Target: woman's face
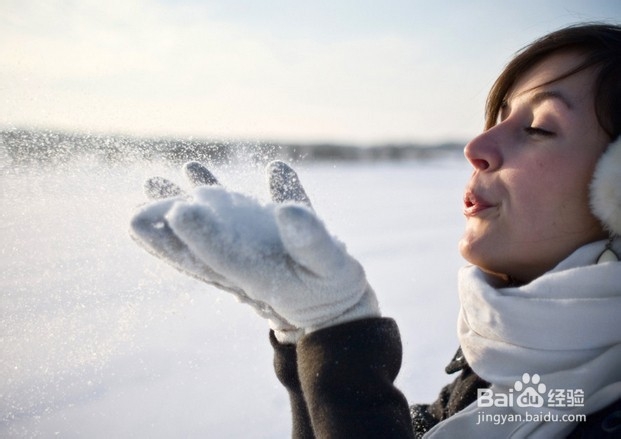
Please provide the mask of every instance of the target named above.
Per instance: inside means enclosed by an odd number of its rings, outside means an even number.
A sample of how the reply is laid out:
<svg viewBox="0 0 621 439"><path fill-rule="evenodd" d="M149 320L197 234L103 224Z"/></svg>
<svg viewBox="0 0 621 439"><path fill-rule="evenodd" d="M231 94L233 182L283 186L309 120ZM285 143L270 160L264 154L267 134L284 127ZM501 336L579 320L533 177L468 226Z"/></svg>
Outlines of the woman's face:
<svg viewBox="0 0 621 439"><path fill-rule="evenodd" d="M544 85L578 65L582 58L577 53L560 53L551 56L536 65L519 79L509 93L497 124L474 139L465 148L465 156L475 168L464 195L464 211L467 221L465 232L460 242L460 252L465 259L490 273L524 282L528 282L546 272L580 246L607 236L589 210L589 185L595 164L607 145L608 138L599 125L594 110L593 89L595 70L588 69L561 80Z"/></svg>

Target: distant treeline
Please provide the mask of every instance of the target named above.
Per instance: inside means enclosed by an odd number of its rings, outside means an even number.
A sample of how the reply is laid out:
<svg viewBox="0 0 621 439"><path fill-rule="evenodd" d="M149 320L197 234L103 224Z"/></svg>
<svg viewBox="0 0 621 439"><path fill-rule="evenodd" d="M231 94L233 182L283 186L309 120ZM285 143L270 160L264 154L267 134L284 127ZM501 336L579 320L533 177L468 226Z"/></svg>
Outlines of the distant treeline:
<svg viewBox="0 0 621 439"><path fill-rule="evenodd" d="M462 151L463 143L446 143L434 145L427 145L407 143L370 146L361 146L325 143L315 144L302 144L253 141L216 141L200 139L146 138L109 135L92 135L66 132L13 129L0 131L0 157L5 156L12 164L23 164L47 162L51 164L66 162L80 156L88 155L107 162L128 162L162 160L174 163L182 163L193 159L207 163L230 163L238 161L265 162L276 159L299 162L304 161L393 161L431 158Z"/></svg>

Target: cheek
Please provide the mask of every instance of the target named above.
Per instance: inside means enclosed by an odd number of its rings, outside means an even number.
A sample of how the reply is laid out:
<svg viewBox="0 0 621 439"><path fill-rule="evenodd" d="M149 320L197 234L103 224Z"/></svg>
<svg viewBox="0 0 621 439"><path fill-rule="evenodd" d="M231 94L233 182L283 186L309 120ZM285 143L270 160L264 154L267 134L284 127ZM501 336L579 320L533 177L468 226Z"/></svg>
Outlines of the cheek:
<svg viewBox="0 0 621 439"><path fill-rule="evenodd" d="M543 168L531 167L529 172L521 172L509 173L505 179L506 197L503 202L506 218L510 218L512 222L530 222L529 220L536 221L543 211L547 211L549 206L557 201L559 190L558 183L555 179L550 177L551 172L544 172Z"/></svg>
<svg viewBox="0 0 621 439"><path fill-rule="evenodd" d="M555 236L561 233L576 232L592 226L592 217L589 206L588 189L589 182L587 176L583 174L568 172L568 167L558 166L550 166L543 172L532 172L527 175L523 175L510 182L510 189L508 216L516 226L519 225L521 229L519 233L527 233L532 237L537 235L541 238Z"/></svg>

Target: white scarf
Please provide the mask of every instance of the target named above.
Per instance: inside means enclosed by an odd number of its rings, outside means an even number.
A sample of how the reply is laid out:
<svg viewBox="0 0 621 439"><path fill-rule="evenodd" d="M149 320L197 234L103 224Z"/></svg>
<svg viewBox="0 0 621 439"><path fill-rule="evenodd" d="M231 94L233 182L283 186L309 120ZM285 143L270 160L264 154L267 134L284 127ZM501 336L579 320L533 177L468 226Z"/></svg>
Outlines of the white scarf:
<svg viewBox="0 0 621 439"><path fill-rule="evenodd" d="M551 271L524 286L496 289L489 284L484 273L474 266L464 267L459 274L459 289L461 308L458 320L458 336L465 357L475 373L491 384L494 397L512 395L514 399L509 407L498 407L502 400L493 398L475 402L430 430L425 437L437 438L472 437L518 438L525 437L563 437L577 427L577 422L561 422L563 415L589 415L621 398L621 262L594 264L604 247L604 242L595 242L580 248ZM515 400L527 388L537 392L545 403L539 407L522 407ZM582 392L583 400L572 398ZM617 241L617 255L621 247Z"/></svg>

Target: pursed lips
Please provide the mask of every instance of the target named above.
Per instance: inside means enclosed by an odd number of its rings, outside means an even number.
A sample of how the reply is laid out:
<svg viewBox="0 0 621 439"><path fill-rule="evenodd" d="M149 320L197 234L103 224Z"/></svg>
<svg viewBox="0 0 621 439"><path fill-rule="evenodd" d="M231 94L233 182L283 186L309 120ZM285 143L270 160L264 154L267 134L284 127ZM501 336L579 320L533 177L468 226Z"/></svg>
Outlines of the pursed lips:
<svg viewBox="0 0 621 439"><path fill-rule="evenodd" d="M468 189L464 196L464 215L467 217L473 217L478 215L479 213L492 207L495 205L489 202L479 195L472 190Z"/></svg>

